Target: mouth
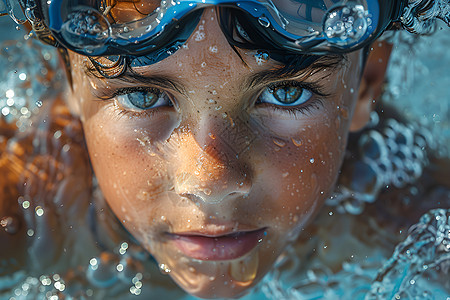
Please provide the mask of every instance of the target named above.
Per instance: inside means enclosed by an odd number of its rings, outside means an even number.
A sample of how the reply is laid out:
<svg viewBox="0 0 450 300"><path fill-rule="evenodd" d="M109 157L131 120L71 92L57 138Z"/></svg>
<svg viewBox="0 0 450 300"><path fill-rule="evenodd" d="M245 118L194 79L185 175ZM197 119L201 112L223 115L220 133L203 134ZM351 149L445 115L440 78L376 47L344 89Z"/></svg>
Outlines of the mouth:
<svg viewBox="0 0 450 300"><path fill-rule="evenodd" d="M241 231L218 235L211 235L200 233L182 233L176 234L170 233L171 240L178 249L187 256L198 260L213 261L232 260L243 256L255 248L262 240L266 233L266 228L261 228L261 229L250 231Z"/></svg>

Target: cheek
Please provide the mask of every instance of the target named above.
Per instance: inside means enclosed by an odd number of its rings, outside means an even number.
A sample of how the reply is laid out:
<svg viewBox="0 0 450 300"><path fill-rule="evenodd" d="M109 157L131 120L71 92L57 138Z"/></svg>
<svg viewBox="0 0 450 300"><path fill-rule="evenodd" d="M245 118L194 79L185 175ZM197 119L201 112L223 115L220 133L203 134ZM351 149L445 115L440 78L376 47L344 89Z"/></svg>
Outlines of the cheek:
<svg viewBox="0 0 450 300"><path fill-rule="evenodd" d="M342 161L344 140L339 138L338 129L333 125L315 124L315 125L292 132L292 138L266 137L265 146L266 152L254 161L256 178L263 191L260 196L264 199L264 219L272 221L278 226L288 229L293 226L302 225L313 215L330 193L336 179L341 161Z"/></svg>
<svg viewBox="0 0 450 300"><path fill-rule="evenodd" d="M338 86L332 98L325 101L323 107L296 120L270 117L260 119L261 127L258 131L266 133L254 146L253 154L255 158L252 165L256 166L255 171L261 190L261 199L266 199L262 218L273 221L274 226L286 232L298 230L316 213L333 190L344 155L352 111L356 96L349 88L345 88ZM357 80L348 80L347 86L356 91ZM293 237L287 234L288 238Z"/></svg>
<svg viewBox="0 0 450 300"><path fill-rule="evenodd" d="M165 140L169 133L176 124L170 113L160 113L149 122L148 118L135 118L131 116L120 116L113 106L107 104L96 108L86 107L87 110L96 111L83 121L87 144L95 173L104 196L115 213L133 233L136 228L142 228L141 224L149 224L158 208L158 202L151 202L155 205L149 209L148 205L150 200L168 189L167 184L167 168L166 163L159 154L160 149L153 145L157 145L159 140Z"/></svg>

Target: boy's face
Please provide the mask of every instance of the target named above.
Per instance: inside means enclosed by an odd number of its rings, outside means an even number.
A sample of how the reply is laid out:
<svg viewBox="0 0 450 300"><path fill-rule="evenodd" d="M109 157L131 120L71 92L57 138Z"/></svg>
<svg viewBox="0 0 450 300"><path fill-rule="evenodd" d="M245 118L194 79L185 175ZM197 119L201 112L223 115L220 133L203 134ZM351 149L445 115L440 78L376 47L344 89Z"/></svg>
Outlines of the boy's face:
<svg viewBox="0 0 450 300"><path fill-rule="evenodd" d="M353 53L337 65L316 68L293 77L279 78L266 72L280 65L276 61L257 58L254 51L237 49L242 60L230 46L221 31L212 10L208 10L184 47L168 58L156 64L133 69L137 74L108 80L84 74L85 59L72 54L74 94L78 103L93 166L105 198L124 225L163 266L177 283L189 293L202 297L235 297L257 283L271 267L289 241L294 239L308 221L320 208L332 189L339 170L358 90L360 70L360 53Z"/></svg>

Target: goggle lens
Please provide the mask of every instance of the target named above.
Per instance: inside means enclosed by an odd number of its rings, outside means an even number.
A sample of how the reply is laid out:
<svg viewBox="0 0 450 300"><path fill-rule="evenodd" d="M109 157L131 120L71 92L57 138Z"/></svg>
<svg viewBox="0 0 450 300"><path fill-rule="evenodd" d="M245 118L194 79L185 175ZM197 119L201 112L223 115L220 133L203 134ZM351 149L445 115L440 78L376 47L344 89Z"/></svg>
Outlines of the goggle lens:
<svg viewBox="0 0 450 300"><path fill-rule="evenodd" d="M300 52L321 53L337 51L345 52L353 50L371 37L378 28L380 15L380 2L375 0L246 0L237 2L229 0L162 0L106 0L102 1L84 0L73 1L65 0L54 0L50 2L42 0L42 7L48 6L49 27L62 44L79 52L89 55L120 54L120 49L133 48L127 53L133 53L140 43L149 51L162 46L149 42L154 38L160 36L159 43L166 34L170 35L166 25L178 22L193 10L210 5L219 5L243 11L248 15L248 23L263 35L280 40L277 46ZM177 26L183 26L182 22ZM139 51L145 51L142 47Z"/></svg>

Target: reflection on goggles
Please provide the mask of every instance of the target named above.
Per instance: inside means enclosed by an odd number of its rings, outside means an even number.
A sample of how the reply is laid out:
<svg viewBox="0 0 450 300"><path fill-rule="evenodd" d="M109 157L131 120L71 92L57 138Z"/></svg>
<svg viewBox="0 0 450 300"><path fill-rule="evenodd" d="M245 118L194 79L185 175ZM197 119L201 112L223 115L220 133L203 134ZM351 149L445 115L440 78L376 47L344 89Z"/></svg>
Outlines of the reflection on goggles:
<svg viewBox="0 0 450 300"><path fill-rule="evenodd" d="M101 12L108 20L112 24L122 24L142 19L156 10L160 5L160 1L132 0L109 0L99 2L94 8Z"/></svg>

